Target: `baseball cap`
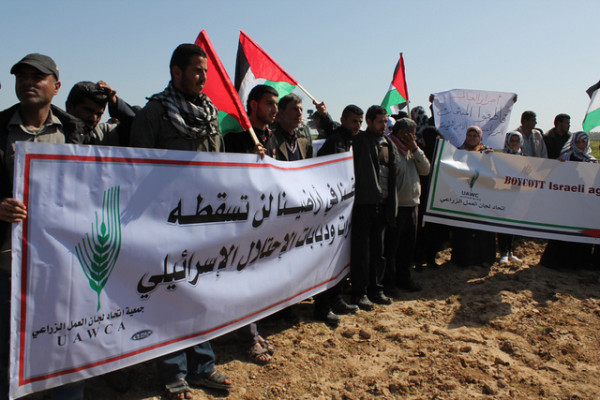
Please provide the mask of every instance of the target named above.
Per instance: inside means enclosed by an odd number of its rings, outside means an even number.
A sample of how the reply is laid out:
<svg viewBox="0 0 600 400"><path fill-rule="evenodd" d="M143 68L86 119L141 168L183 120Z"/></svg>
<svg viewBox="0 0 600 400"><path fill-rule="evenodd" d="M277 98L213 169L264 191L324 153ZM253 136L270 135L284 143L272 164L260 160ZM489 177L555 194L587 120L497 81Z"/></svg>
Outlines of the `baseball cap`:
<svg viewBox="0 0 600 400"><path fill-rule="evenodd" d="M59 79L59 73L56 64L52 58L48 56L37 53L32 53L27 55L12 67L10 71L11 74L15 74L18 67L23 64L31 66L46 74L53 74L58 81Z"/></svg>

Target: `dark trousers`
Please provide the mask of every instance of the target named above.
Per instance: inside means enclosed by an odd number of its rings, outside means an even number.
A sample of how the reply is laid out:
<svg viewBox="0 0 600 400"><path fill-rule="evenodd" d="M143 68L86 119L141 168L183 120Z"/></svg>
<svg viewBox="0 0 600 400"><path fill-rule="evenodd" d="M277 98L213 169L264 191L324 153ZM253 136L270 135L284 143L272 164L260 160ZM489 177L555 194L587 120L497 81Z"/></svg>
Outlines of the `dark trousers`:
<svg viewBox="0 0 600 400"><path fill-rule="evenodd" d="M383 291L382 281L385 270L385 261L383 254L384 236L386 225L383 205L354 205L352 216L351 251L351 273L352 295L358 297L367 294L375 294Z"/></svg>
<svg viewBox="0 0 600 400"><path fill-rule="evenodd" d="M402 286L403 283L409 281L411 276L411 269L416 241L418 218L418 205L411 207L399 207L395 227L390 226L386 229L385 236L385 253L386 267L384 281L384 287Z"/></svg>
<svg viewBox="0 0 600 400"><path fill-rule="evenodd" d="M511 253L513 249L513 240L514 236L510 234L506 234L498 233L497 236L498 245L501 255L505 253Z"/></svg>
<svg viewBox="0 0 600 400"><path fill-rule="evenodd" d="M584 243L568 242L556 240L549 240L539 262L544 266L552 268L576 269L588 266L592 253L592 245Z"/></svg>
<svg viewBox="0 0 600 400"><path fill-rule="evenodd" d="M157 359L157 364L158 374L161 380L165 384L169 384L174 382L178 379L185 378L190 372L192 375L207 376L214 372L215 356L209 341L163 356Z"/></svg>
<svg viewBox="0 0 600 400"><path fill-rule="evenodd" d="M337 298L341 296L342 293L341 286L342 281L335 286L329 289L314 296L314 308L315 315L325 316L331 309L331 305Z"/></svg>
<svg viewBox="0 0 600 400"><path fill-rule="evenodd" d="M495 233L465 228L454 227L452 231L452 250L451 261L457 265L464 267L474 265L491 264L495 261L496 253L496 244Z"/></svg>
<svg viewBox="0 0 600 400"><path fill-rule="evenodd" d="M9 372L8 368L9 362L10 312L10 274L4 271L0 271L0 399L7 399L8 395L9 385L8 387Z"/></svg>

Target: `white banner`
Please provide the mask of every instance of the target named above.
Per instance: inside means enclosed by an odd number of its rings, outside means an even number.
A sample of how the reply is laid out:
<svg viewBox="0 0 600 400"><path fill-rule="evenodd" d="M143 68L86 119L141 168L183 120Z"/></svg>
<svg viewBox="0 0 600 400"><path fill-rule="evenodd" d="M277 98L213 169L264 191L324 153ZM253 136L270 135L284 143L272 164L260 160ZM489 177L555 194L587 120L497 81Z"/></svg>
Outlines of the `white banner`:
<svg viewBox="0 0 600 400"><path fill-rule="evenodd" d="M506 134L515 97L514 93L456 89L434 94L433 109L435 124L444 138L449 141L457 147L461 146L465 138L467 128L475 124L483 130L483 144L501 150L504 146L504 139Z"/></svg>
<svg viewBox="0 0 600 400"><path fill-rule="evenodd" d="M18 396L111 371L200 343L253 322L335 285L349 270L350 219L354 193L353 161L350 153L288 163L247 154L225 154L17 142L15 197L23 200L28 210L27 220L13 226L11 357L11 397Z"/></svg>
<svg viewBox="0 0 600 400"><path fill-rule="evenodd" d="M446 141L439 141L430 188L430 196L424 218L427 221L462 227L534 237L600 244L600 214L596 212L600 205L600 165L590 163L553 160L500 153L484 153L459 150Z"/></svg>

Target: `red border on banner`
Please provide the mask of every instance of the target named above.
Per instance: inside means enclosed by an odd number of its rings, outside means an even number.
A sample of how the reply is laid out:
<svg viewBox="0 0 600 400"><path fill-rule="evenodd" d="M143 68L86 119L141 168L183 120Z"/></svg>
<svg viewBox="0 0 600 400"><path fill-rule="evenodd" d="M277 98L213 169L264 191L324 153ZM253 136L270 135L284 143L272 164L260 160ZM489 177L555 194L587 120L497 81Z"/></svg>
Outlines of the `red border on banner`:
<svg viewBox="0 0 600 400"><path fill-rule="evenodd" d="M199 337L224 328L230 325L254 316L293 299L303 294L336 280L347 271L350 265L345 265L340 273L325 282L315 285L292 296L245 316L205 331L196 333L117 356L78 367L26 379L24 378L25 340L25 333L27 314L26 308L27 294L28 230L28 216L22 221L23 229L21 253L21 268L20 321L18 337L20 342L19 347L18 373L19 387L51 378L84 370L123 359L171 344ZM263 164L238 162L192 161L121 157L82 156L49 154L38 154L30 153L25 155L23 197L23 202L28 210L29 189L30 165L33 160L61 160L91 162L173 165L190 166L267 168L289 171L302 170L345 161L352 160L352 156L321 162L299 167L283 167L271 164Z"/></svg>

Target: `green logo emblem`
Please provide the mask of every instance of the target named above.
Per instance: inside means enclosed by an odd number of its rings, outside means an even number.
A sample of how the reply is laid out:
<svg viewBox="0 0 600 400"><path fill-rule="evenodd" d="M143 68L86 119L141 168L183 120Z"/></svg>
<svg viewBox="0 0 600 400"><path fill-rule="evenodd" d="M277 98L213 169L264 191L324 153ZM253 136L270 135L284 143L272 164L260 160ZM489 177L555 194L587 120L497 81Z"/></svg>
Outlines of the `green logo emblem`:
<svg viewBox="0 0 600 400"><path fill-rule="evenodd" d="M98 298L97 311L100 309L100 294L107 282L117 260L120 251L121 243L121 227L120 222L119 199L120 187L118 186L109 189L104 192L103 198L102 213L101 220L98 219L98 212L95 212L95 222L92 223L90 234L85 234L80 244L76 245L75 250L80 264L89 282L90 286L97 294Z"/></svg>
<svg viewBox="0 0 600 400"><path fill-rule="evenodd" d="M476 171L474 175L470 178L469 177L468 184L471 189L472 189L475 183L479 177L479 171Z"/></svg>

